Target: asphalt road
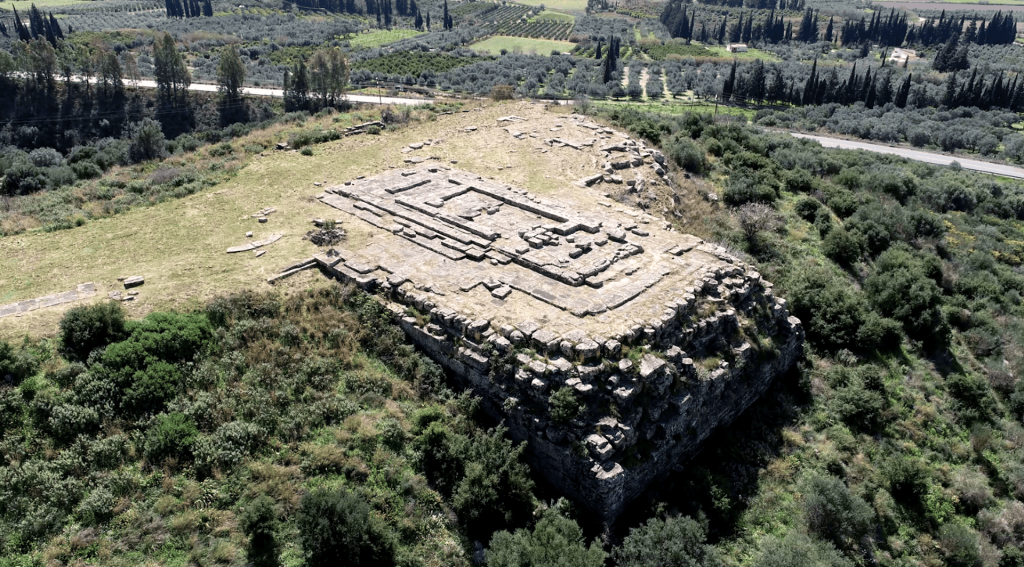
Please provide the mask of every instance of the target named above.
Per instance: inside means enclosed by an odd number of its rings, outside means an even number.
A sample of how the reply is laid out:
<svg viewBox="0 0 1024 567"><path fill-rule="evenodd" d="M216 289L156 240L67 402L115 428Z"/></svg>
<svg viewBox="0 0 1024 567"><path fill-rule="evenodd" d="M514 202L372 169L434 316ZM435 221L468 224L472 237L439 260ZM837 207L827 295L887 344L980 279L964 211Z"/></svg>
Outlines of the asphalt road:
<svg viewBox="0 0 1024 567"><path fill-rule="evenodd" d="M380 104L407 105L431 104L434 99L409 98L348 94L342 96L350 102ZM250 87L243 87L242 91L245 95L283 98L283 90L277 89ZM218 92L218 86L211 84L192 83L189 87L189 91ZM157 88L156 82L149 80L139 80L136 85L141 88ZM96 78L91 80L96 83ZM127 81L126 84L132 84Z"/></svg>
<svg viewBox="0 0 1024 567"><path fill-rule="evenodd" d="M1024 179L1024 169L1007 165L969 159L957 156L921 151L900 147L895 147L821 136L817 136L791 132L794 137L811 139L817 141L824 147L857 150L864 150L877 153L895 155L914 160L937 165L948 165L955 161L959 163L963 168L991 174L1020 179Z"/></svg>

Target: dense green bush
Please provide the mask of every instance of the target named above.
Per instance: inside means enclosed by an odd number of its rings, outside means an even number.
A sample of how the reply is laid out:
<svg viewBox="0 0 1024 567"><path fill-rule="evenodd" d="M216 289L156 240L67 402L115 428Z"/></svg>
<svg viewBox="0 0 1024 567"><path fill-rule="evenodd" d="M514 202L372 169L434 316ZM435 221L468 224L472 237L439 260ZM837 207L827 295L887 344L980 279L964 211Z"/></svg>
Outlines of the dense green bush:
<svg viewBox="0 0 1024 567"><path fill-rule="evenodd" d="M637 528L633 528L613 554L616 564L620 567L709 567L721 564L714 547L706 543L706 529L701 523L689 517L669 517L664 519L654 518Z"/></svg>
<svg viewBox="0 0 1024 567"><path fill-rule="evenodd" d="M839 227L830 231L823 241L821 249L826 256L838 264L845 266L849 266L859 260L865 248L864 239L860 233L855 231L850 231L843 227Z"/></svg>
<svg viewBox="0 0 1024 567"><path fill-rule="evenodd" d="M808 529L822 539L830 542L840 549L851 549L870 533L874 513L865 501L851 493L845 484L839 478L813 475L804 480L801 487L803 496L803 509Z"/></svg>
<svg viewBox="0 0 1024 567"><path fill-rule="evenodd" d="M830 542L816 541L794 530L788 533L784 538L768 537L761 546L761 550L752 563L753 567L853 567L854 563L844 557Z"/></svg>
<svg viewBox="0 0 1024 567"><path fill-rule="evenodd" d="M274 501L266 495L261 494L246 504L239 516L239 525L249 540L247 555L253 567L276 567L279 563L280 546L275 536L275 531L278 524L278 511Z"/></svg>
<svg viewBox="0 0 1024 567"><path fill-rule="evenodd" d="M486 563L490 567L603 567L607 556L598 542L592 542L589 546L585 545L582 531L573 520L564 516L555 509L548 509L542 515L532 532L521 529L513 533L502 531L495 533L491 539L486 554Z"/></svg>
<svg viewBox="0 0 1024 567"><path fill-rule="evenodd" d="M575 390L570 387L564 387L556 390L549 398L550 414L552 420L557 423L564 424L576 418L581 412L583 408L576 396Z"/></svg>
<svg viewBox="0 0 1024 567"><path fill-rule="evenodd" d="M882 314L901 322L909 335L936 344L944 344L948 338L948 327L939 308L942 302L942 292L937 283L942 276L938 258L933 256L921 257L906 247L898 246L885 251L876 261L875 272L866 279L864 287L868 297Z"/></svg>
<svg viewBox="0 0 1024 567"><path fill-rule="evenodd" d="M33 354L24 348L16 349L5 341L0 340L0 387L7 385L16 385L37 372L38 362Z"/></svg>
<svg viewBox="0 0 1024 567"><path fill-rule="evenodd" d="M122 339L126 335L124 313L118 302L108 301L86 306L75 307L68 311L60 321L61 349L65 356L73 360L84 361L92 350Z"/></svg>
<svg viewBox="0 0 1024 567"><path fill-rule="evenodd" d="M296 519L300 542L307 564L314 565L381 566L394 565L396 541L393 533L370 512L370 507L363 499L344 488L334 490L324 489L315 490L303 496Z"/></svg>
<svg viewBox="0 0 1024 567"><path fill-rule="evenodd" d="M157 416L154 424L147 433L145 443L145 455L150 462L159 465L169 458L182 462L191 460L193 455L193 445L198 436L198 431L194 422L181 413L177 412Z"/></svg>
<svg viewBox="0 0 1024 567"><path fill-rule="evenodd" d="M982 563L982 558L979 546L977 533L961 523L949 523L939 527L939 541L943 551L946 564L952 567L980 567Z"/></svg>
<svg viewBox="0 0 1024 567"><path fill-rule="evenodd" d="M697 174L702 174L707 170L708 166L705 149L696 142L685 135L675 135L663 144L663 148L667 156L673 160L678 166L689 172Z"/></svg>

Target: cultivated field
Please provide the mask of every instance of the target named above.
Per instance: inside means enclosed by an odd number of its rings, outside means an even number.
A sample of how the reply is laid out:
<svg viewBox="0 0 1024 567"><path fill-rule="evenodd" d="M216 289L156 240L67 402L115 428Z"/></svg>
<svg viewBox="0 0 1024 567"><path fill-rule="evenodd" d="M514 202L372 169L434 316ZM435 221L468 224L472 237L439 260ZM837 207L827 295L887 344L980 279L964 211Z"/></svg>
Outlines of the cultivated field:
<svg viewBox="0 0 1024 567"><path fill-rule="evenodd" d="M535 6L543 5L547 8L562 11L567 11L584 12L587 4L586 0L524 0L519 3Z"/></svg>
<svg viewBox="0 0 1024 567"><path fill-rule="evenodd" d="M32 4L35 4L37 8L42 9L53 8L59 6L65 6L77 4L84 4L88 2L81 0L17 0L4 2L0 7L4 11L10 11L12 7L20 12L29 10Z"/></svg>
<svg viewBox="0 0 1024 567"><path fill-rule="evenodd" d="M951 0L943 2L878 2L874 5L889 8L894 8L910 10L949 10L992 11L1017 12L1024 11L1024 0L999 0L999 3L979 3L975 1L963 0Z"/></svg>
<svg viewBox="0 0 1024 567"><path fill-rule="evenodd" d="M391 30L382 30L366 33L358 34L348 39L353 48L370 48L379 47L385 44L412 37L419 35L424 32L408 29L393 29Z"/></svg>
<svg viewBox="0 0 1024 567"><path fill-rule="evenodd" d="M510 52L520 52L526 54L535 53L539 55L548 55L554 50L561 52L570 52L576 44L570 42L507 36L493 36L485 40L468 46L479 52L497 55L504 49Z"/></svg>

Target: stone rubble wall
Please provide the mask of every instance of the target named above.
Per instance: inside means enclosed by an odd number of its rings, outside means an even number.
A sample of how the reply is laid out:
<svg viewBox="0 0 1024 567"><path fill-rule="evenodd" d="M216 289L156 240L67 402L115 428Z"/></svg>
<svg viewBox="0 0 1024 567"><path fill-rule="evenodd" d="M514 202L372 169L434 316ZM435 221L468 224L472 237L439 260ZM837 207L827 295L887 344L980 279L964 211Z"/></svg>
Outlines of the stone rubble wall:
<svg viewBox="0 0 1024 567"><path fill-rule="evenodd" d="M485 410L496 419L503 420L515 440L528 442L527 456L535 469L560 490L610 523L651 484L694 455L715 429L730 423L757 399L802 355L803 331L799 319L789 316L784 299L774 297L771 286L753 269L728 256L725 250L706 244L707 250L730 264L714 271L677 301L666 305L662 316L630 327L625 333L612 337L588 337L578 331L559 336L532 323L496 328L486 319L474 320L437 305L398 274L381 277L348 269L337 257L319 255L314 258L325 272L374 293L389 306L402 328L417 345L482 398ZM553 423L548 399L555 390L572 387L584 410L569 423Z"/></svg>

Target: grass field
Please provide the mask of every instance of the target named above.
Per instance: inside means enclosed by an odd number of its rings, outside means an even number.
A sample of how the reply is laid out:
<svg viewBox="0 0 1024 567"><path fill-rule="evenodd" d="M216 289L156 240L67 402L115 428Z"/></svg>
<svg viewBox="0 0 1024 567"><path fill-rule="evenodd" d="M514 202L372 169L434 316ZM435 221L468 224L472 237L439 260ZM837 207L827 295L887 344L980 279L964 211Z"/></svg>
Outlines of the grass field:
<svg viewBox="0 0 1024 567"><path fill-rule="evenodd" d="M592 104L598 107L607 108L631 108L643 112L648 112L664 114L709 113L715 113L715 105L704 103L687 103L666 99L662 101L653 101L642 103L631 101L596 101ZM752 109L738 108L719 105L717 109L717 115L744 116L749 122L757 112Z"/></svg>
<svg viewBox="0 0 1024 567"><path fill-rule="evenodd" d="M535 53L539 55L548 55L552 51L569 52L575 47L575 43L562 41L502 36L493 36L485 40L471 45L470 48L482 53L488 53L494 55L499 55L502 49L512 52L528 53Z"/></svg>
<svg viewBox="0 0 1024 567"><path fill-rule="evenodd" d="M565 107L545 111L542 104L506 103L486 105L481 112L460 113L374 136L355 136L313 147L314 156L272 151L250 156L232 179L190 196L96 220L76 228L49 233L31 232L0 238L0 297L8 303L73 289L78 283L93 282L98 289L94 301L104 300L108 292L123 288L116 278L138 274L146 279L136 300L125 305L134 319L152 311L202 305L215 295L250 289L271 290L265 278L319 250L301 238L312 226L309 219L331 215L332 211L312 198L321 190L313 182L338 183L403 165L402 147L431 138L445 142L431 146L428 154L445 163L456 159L460 168L544 195L559 192L562 199L576 200L575 181L595 170L589 154L568 148L550 150L539 140L510 142L522 146L518 152L495 154L479 148L508 146L510 138L495 119L512 113L527 118L534 127L546 131L572 109ZM19 339L22 335L52 336L64 311L80 302L0 319L0 338ZM246 243L245 231L253 231L255 240L282 233L283 239L263 248L267 253L258 259L252 252L226 255L226 248ZM302 289L326 283L323 276L314 269L297 274L277 285L283 289ZM361 223L345 222L351 247L374 237L374 229ZM253 133L254 137L284 141L297 126ZM276 207L267 224L258 224L250 215L265 207ZM232 142L237 147L253 142L247 136ZM310 120L305 129L320 121L330 128L330 120ZM375 109L351 120L365 120ZM165 161L163 166L174 166L177 157ZM468 126L479 127L470 135L465 130Z"/></svg>
<svg viewBox="0 0 1024 567"><path fill-rule="evenodd" d="M377 47L403 39L419 35L423 32L407 29L396 29L392 30L381 30L368 33L359 34L348 39L353 48L372 48Z"/></svg>
<svg viewBox="0 0 1024 567"><path fill-rule="evenodd" d="M705 46L710 56L716 57L733 58L741 60L753 60L760 59L766 61L772 62L781 60L776 55L758 49L752 48L745 52L735 53L729 52L725 47L719 46Z"/></svg>
<svg viewBox="0 0 1024 567"><path fill-rule="evenodd" d="M77 4L88 3L80 0L16 0L12 2L8 1L0 4L0 8L6 11L10 11L12 6L20 12L18 13L27 12L33 3L40 9Z"/></svg>
<svg viewBox="0 0 1024 567"><path fill-rule="evenodd" d="M530 19L531 22L538 21L553 21L565 23L575 23L575 17L571 15L559 12L548 10L544 10L539 14Z"/></svg>
<svg viewBox="0 0 1024 567"><path fill-rule="evenodd" d="M587 3L586 0L523 0L518 3L534 6L543 5L547 9L552 9L560 11L564 11L585 12Z"/></svg>

